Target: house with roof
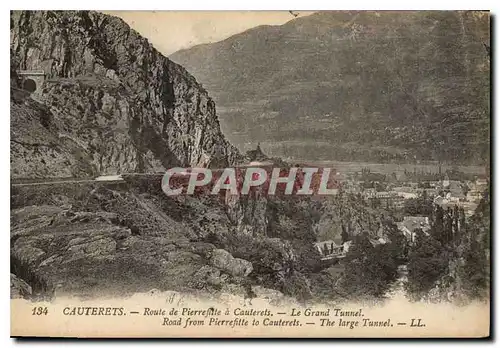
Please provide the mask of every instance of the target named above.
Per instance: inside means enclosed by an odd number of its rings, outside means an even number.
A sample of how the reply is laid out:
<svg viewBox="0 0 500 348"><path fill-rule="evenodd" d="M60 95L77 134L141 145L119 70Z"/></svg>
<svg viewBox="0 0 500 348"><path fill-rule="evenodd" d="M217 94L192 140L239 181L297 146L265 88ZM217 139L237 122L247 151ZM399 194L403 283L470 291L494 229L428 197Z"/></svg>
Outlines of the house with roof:
<svg viewBox="0 0 500 348"><path fill-rule="evenodd" d="M431 228L429 218L425 216L405 216L403 221L399 222L396 224L398 228L405 236L411 243L415 240L416 230L421 229L424 233L428 234Z"/></svg>
<svg viewBox="0 0 500 348"><path fill-rule="evenodd" d="M461 201L465 201L466 197L464 193L464 189L461 182L457 181L450 181L450 185L449 183L448 189L450 196L449 195L450 200L455 202Z"/></svg>
<svg viewBox="0 0 500 348"><path fill-rule="evenodd" d="M488 185L488 180L485 178L477 178L475 182L476 186L481 186L479 187L486 188Z"/></svg>

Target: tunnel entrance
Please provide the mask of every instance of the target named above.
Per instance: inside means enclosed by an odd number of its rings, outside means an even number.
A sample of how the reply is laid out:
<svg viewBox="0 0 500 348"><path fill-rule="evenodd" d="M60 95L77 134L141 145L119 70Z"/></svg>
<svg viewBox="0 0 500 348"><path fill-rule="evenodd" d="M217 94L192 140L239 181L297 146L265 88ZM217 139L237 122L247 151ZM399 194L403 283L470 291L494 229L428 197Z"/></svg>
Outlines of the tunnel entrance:
<svg viewBox="0 0 500 348"><path fill-rule="evenodd" d="M31 93L35 92L37 88L36 82L32 79L27 78L27 79L24 80L23 85L23 89Z"/></svg>
<svg viewBox="0 0 500 348"><path fill-rule="evenodd" d="M21 80L22 88L31 94L35 92L42 87L45 80L45 72L42 70L17 70L16 72L20 80Z"/></svg>

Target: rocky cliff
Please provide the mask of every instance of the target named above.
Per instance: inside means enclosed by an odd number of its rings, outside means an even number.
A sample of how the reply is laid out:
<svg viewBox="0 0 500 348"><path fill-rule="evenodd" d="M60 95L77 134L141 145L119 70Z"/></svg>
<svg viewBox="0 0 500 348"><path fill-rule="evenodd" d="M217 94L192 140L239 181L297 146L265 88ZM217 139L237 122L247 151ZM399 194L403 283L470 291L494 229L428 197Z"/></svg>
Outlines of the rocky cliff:
<svg viewBox="0 0 500 348"><path fill-rule="evenodd" d="M238 151L228 143L220 129L214 103L207 93L185 69L161 55L147 40L131 29L121 19L99 13L86 11L13 11L11 18L11 177L44 177L87 176L128 172L151 172L174 166L203 166L220 167L235 162L239 156ZM30 76L15 74L20 70L36 72L44 71L44 82L38 84L33 95L20 89Z"/></svg>
<svg viewBox="0 0 500 348"><path fill-rule="evenodd" d="M162 193L159 182L141 177L126 176L126 181L111 185L102 182L70 183L66 184L12 187L11 201L11 273L31 287L29 294L20 291L21 285L14 279L10 282L14 296L33 297L49 297L70 294L75 296L126 295L151 289L185 291L201 290L210 293L225 291L244 294L255 285L287 292L284 287L301 273L291 273L292 265L300 261L290 241L292 231L278 237L271 231L278 231L279 220L266 229L269 202L258 200L263 209L253 211L253 206L248 204L232 213L235 208L214 197L168 197ZM291 221L293 216L282 217ZM286 232L286 225L280 229Z"/></svg>
<svg viewBox="0 0 500 348"><path fill-rule="evenodd" d="M220 129L213 102L192 76L181 67L164 57L120 19L93 12L24 12L11 13L11 174L13 178L82 177L103 174L158 171L173 166L202 166L221 167L239 162L241 155L225 139ZM274 208L276 217L269 218L269 202L265 199L253 200L217 201L217 197L167 197L160 188L161 175L124 175L125 181L118 184L93 182L11 187L11 256L12 290L15 296L34 297L68 294L87 296L102 294L123 294L152 289L190 291L196 290L242 292L247 295L253 291L251 286L263 285L282 290L291 278L290 265L297 257L288 239L296 238L298 226L305 227L303 233L311 232L310 226L292 222L295 211L293 205ZM24 292L17 279L24 281L32 290ZM29 80L36 82L34 90L26 87ZM39 71L43 71L43 81L36 75Z"/></svg>

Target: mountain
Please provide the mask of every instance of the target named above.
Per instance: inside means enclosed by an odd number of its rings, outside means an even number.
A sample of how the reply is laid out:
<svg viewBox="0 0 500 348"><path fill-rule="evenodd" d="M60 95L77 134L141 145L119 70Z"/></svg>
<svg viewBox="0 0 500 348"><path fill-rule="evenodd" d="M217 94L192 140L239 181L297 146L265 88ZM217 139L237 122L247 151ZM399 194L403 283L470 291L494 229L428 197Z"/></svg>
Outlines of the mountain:
<svg viewBox="0 0 500 348"><path fill-rule="evenodd" d="M207 93L185 69L163 56L144 38L134 31L121 19L95 12L83 11L12 11L11 19L11 176L15 178L38 177L81 177L115 173L159 171L168 167L202 165L220 167L235 162L240 154L225 138L220 129L214 103ZM34 75L28 74L41 72L43 76L43 83ZM27 89L29 80L33 89Z"/></svg>
<svg viewBox="0 0 500 348"><path fill-rule="evenodd" d="M318 13L293 20L281 26L260 26L215 43L200 45L174 53L170 58L186 67L207 89L217 103L222 126L230 141L245 150L260 142L263 150L271 155L308 159L412 162L418 160L434 160L465 164L489 162L490 105L489 16L488 12L439 11L405 12L336 11Z"/></svg>
<svg viewBox="0 0 500 348"><path fill-rule="evenodd" d="M228 293L244 297L248 295L267 297L280 291L290 296L297 293L294 283L306 284L302 259L319 261L319 255L314 254L311 205L317 204L306 197L299 201L282 199L271 200L258 194L259 199L228 195L168 197L161 189L162 173L152 173L173 166L200 166L222 167L240 162L242 155L223 137L213 102L206 92L186 70L163 56L119 18L88 11L22 11L11 13L11 179L43 178L44 184L23 185L14 182L11 186L11 296L44 299L62 295L88 297L108 295L118 296L154 290L196 293ZM117 182L86 180L52 180L48 178L77 177L121 173L124 180ZM258 151L253 151L252 160L264 155ZM303 286L303 293L310 293L309 286ZM298 263L292 273L290 263ZM292 244L298 244L301 248L297 252Z"/></svg>
<svg viewBox="0 0 500 348"><path fill-rule="evenodd" d="M257 293L260 286L247 278L252 269L251 257L260 274L269 274L269 286L280 287L274 281L294 253L288 241L266 236L267 200L219 202L218 197L166 197L161 188L162 173L143 174L175 166L199 166L224 167L238 162L242 156L222 135L213 102L207 93L185 69L164 57L119 18L88 11L22 11L11 13L11 175L12 179L79 177L119 173L125 178L117 184L89 180L57 181L40 185L11 185L11 290L13 297L35 298L65 294L83 296L122 295L154 289L164 290L245 293L245 286L256 285L252 291ZM287 233L295 233L301 222L294 221L295 230L286 228ZM304 219L293 210L289 219ZM310 239L309 229L304 229L303 233ZM264 259L262 253L272 254Z"/></svg>

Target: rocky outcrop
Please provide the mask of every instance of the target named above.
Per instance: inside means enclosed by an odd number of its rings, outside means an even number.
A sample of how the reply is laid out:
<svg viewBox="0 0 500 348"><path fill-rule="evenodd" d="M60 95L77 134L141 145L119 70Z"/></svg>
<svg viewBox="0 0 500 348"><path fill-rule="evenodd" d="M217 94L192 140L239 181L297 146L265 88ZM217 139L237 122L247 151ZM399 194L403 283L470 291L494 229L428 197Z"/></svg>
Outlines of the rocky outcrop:
<svg viewBox="0 0 500 348"><path fill-rule="evenodd" d="M268 219L268 199L258 190L256 190L256 196L242 195L236 195L226 194L225 200L225 204L227 211L227 215L231 222L236 226L236 230L240 233L251 235L256 234L267 235Z"/></svg>
<svg viewBox="0 0 500 348"><path fill-rule="evenodd" d="M150 219L150 228L157 233L149 234L146 226L142 226L140 221L136 222L141 234L134 235L125 218L131 206L125 206L125 201L113 202L115 213L101 211L95 212L91 198L86 211L52 205L28 206L21 208L16 208L11 211L11 260L13 273L33 288L33 293L41 294L45 293L59 295L70 294L76 296L92 296L106 294L127 294L155 287L178 290L192 287L192 280L196 272L207 263L204 258L204 250L209 250L209 246L193 244L185 237L182 229L171 228L168 221ZM139 215L149 215L161 214L160 210L148 210L144 207L133 207ZM203 285L208 286L215 284L213 280L205 278ZM47 203L53 203L50 193L45 195Z"/></svg>
<svg viewBox="0 0 500 348"><path fill-rule="evenodd" d="M173 166L200 166L223 167L237 161L240 156L237 150L227 142L220 129L214 103L207 93L185 69L161 55L148 41L132 30L121 19L99 13L86 11L13 11L11 15L11 60L13 75L12 122L11 141L12 173L13 177L80 176L87 175L158 171ZM44 71L45 81L31 97L19 90L15 70Z"/></svg>
<svg viewBox="0 0 500 348"><path fill-rule="evenodd" d="M43 291L55 289L56 295L71 294L78 296L88 296L112 293L128 294L153 288L164 290L183 290L226 291L235 287L245 293L250 285L260 285L281 291L285 285L298 277L290 272L298 260L294 246L287 239L293 234L283 234L284 239L271 237L266 234L276 230L276 221L271 230L261 229L257 222L266 220L270 210L265 203L263 209L252 212L251 204L239 212L247 212L247 220L240 225L227 217L230 208L215 197L168 197L161 192L160 185L153 185L150 192L144 190L142 183L130 181L111 189L96 183L13 187L11 203L11 254L23 262L18 276L24 279L43 279L36 288ZM257 224L251 229L253 218ZM29 272L21 272L27 267Z"/></svg>
<svg viewBox="0 0 500 348"><path fill-rule="evenodd" d="M383 215L380 215L380 211L371 208L362 200L352 195L346 194L342 194L324 200L321 211L321 215L318 221L314 224L314 228L317 234L319 240L333 240L339 244L345 241L344 239L349 240L362 233L367 232L374 238L382 237L385 232L386 223Z"/></svg>
<svg viewBox="0 0 500 348"><path fill-rule="evenodd" d="M12 187L11 206L11 253L16 266L12 273L30 285L36 294L52 293L82 296L110 293L128 294L153 288L164 290L217 290L251 294L251 285L257 284L291 294L296 283L308 297L309 285L297 266L301 259L292 240L307 244L315 240L308 203L260 195L233 197L168 197L160 190L161 175L124 175L125 180L117 184L93 182L21 187ZM157 172L173 166L195 166L224 167L238 162L241 156L225 139L220 130L214 104L205 91L183 68L165 58L120 19L93 12L22 11L11 14L11 177L79 177L132 172ZM16 70L44 70L45 80L33 93L20 89L23 84ZM259 148L248 160L267 159Z"/></svg>
<svg viewBox="0 0 500 348"><path fill-rule="evenodd" d="M29 286L26 282L21 279L20 279L15 275L11 273L10 278L10 294L11 299L24 298L28 298L32 295L32 291L31 286Z"/></svg>
<svg viewBox="0 0 500 348"><path fill-rule="evenodd" d="M217 268L222 270L233 276L237 277L241 277L248 276L252 272L253 268L252 263L248 261L241 259L233 257L230 253L223 249L216 249L211 253L210 264Z"/></svg>

